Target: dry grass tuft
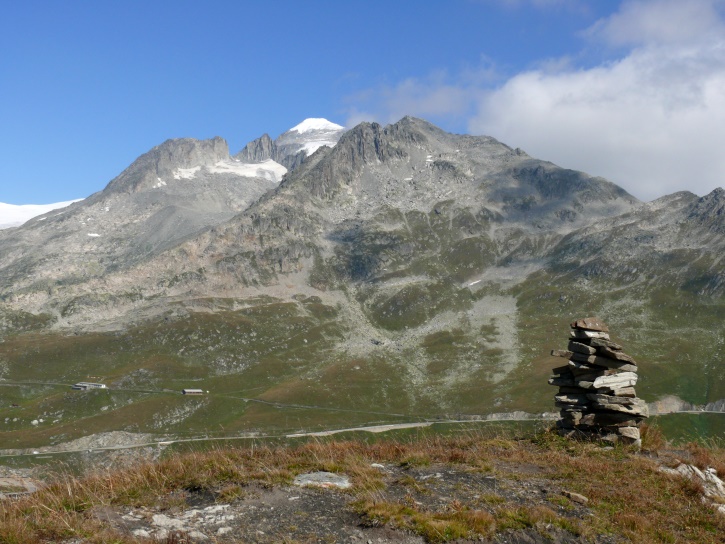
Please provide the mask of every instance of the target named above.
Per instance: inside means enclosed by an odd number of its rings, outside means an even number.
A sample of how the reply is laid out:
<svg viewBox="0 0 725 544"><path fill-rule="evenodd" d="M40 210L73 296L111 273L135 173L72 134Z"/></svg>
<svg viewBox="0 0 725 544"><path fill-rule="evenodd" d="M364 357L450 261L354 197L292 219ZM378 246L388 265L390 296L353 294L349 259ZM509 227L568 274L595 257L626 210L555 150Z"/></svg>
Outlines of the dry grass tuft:
<svg viewBox="0 0 725 544"><path fill-rule="evenodd" d="M640 429L643 451L657 452L665 448L667 444L667 441L660 428L653 424L643 424Z"/></svg>
<svg viewBox="0 0 725 544"><path fill-rule="evenodd" d="M435 543L468 538L478 535L491 535L495 533L496 523L494 517L488 512L480 510L473 510L459 506L440 512L427 511L414 504L409 504L371 501L360 501L354 505L359 513L364 516L365 522L372 526L381 526L391 524L400 528L412 531L424 537L426 541Z"/></svg>
<svg viewBox="0 0 725 544"><path fill-rule="evenodd" d="M687 448L692 457L694 465L701 469L710 468L714 468L721 478L725 478L725 451L713 445L707 446L701 443L693 443L688 443Z"/></svg>

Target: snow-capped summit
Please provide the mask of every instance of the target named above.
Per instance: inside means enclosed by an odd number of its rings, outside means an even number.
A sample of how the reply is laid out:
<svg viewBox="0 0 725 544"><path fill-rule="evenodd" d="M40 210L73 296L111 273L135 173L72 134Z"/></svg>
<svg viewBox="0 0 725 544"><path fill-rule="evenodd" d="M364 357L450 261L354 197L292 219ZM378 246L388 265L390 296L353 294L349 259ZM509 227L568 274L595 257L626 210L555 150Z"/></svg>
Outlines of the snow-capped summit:
<svg viewBox="0 0 725 544"><path fill-rule="evenodd" d="M273 140L266 134L250 143L235 156L236 160L253 163L262 161L270 158L290 170L294 169L307 157L311 155L323 146L334 147L346 129L342 126L322 118L308 118Z"/></svg>
<svg viewBox="0 0 725 544"><path fill-rule="evenodd" d="M346 129L339 125L322 118L308 118L281 135L275 142L278 150L284 155L291 156L304 152L306 156L310 156L322 146L334 147Z"/></svg>
<svg viewBox="0 0 725 544"><path fill-rule="evenodd" d="M344 127L335 123L329 121L323 118L308 118L289 130L289 132L294 132L303 133L313 131L337 131L344 130Z"/></svg>

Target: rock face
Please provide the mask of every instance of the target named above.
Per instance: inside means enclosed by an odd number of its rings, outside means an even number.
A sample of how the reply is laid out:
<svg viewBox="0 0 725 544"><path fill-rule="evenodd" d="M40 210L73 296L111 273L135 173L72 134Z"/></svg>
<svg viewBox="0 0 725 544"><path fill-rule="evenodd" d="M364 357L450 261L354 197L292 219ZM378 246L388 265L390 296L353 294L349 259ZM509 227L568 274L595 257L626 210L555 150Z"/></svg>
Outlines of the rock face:
<svg viewBox="0 0 725 544"><path fill-rule="evenodd" d="M275 159L278 156L277 147L275 143L268 134L265 133L259 138L247 144L235 157L241 161L246 162L259 162L271 159Z"/></svg>
<svg viewBox="0 0 725 544"><path fill-rule="evenodd" d="M725 228L723 222L723 218L725 218L725 190L721 188L717 188L710 193L698 199L692 207L689 218L707 227L710 231L721 234L725 233Z"/></svg>
<svg viewBox="0 0 725 544"><path fill-rule="evenodd" d="M599 318L591 317L572 321L568 350L553 350L552 355L570 359L566 365L555 368L548 384L560 387L555 399L556 406L560 409L560 418L557 425L561 432L567 436L582 437L641 446L639 426L648 415L647 404L641 399L637 398L634 390L638 377L636 364L632 357L622 352L622 347L610 340L607 325Z"/></svg>
<svg viewBox="0 0 725 544"><path fill-rule="evenodd" d="M191 175L191 170L198 171L204 166L210 166L229 158L229 150L226 141L218 136L210 140L196 140L191 138L171 139L154 148L140 157L118 176L107 185L106 192L123 192L132 193L147 189L158 187L160 183L166 184L172 179L177 179Z"/></svg>

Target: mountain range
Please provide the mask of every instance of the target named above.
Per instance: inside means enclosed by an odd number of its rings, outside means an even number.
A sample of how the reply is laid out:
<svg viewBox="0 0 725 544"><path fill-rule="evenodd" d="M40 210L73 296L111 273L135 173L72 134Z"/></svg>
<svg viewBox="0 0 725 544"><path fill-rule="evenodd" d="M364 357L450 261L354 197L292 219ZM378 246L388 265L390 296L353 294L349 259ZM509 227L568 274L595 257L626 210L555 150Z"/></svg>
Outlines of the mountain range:
<svg viewBox="0 0 725 544"><path fill-rule="evenodd" d="M725 398L724 348L725 236L725 191L718 189L702 197L683 191L645 204L609 181L536 159L491 137L450 134L423 120L407 117L390 126L363 123L349 130L321 119L309 119L274 140L265 134L231 156L225 140L170 139L139 158L99 193L0 233L0 379L17 385L0 389L0 418L7 443L34 444L67 440L86 433L113 429L157 433L259 432L454 415L473 417L498 412L552 410L553 402L546 380L553 363L548 351L565 343L570 319L592 315L601 316L641 365L638 393L650 402L668 394L699 405ZM106 382L108 390L70 394L66 385L90 380ZM190 399L177 393L192 385L209 393Z"/></svg>

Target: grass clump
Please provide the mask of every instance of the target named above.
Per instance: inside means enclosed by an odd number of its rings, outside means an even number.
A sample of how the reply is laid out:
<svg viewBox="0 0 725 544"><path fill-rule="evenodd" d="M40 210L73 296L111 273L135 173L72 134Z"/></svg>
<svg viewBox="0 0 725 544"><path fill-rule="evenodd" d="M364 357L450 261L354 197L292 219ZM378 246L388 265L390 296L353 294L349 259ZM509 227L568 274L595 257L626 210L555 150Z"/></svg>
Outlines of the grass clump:
<svg viewBox="0 0 725 544"><path fill-rule="evenodd" d="M448 511L440 512L430 512L413 505L397 503L370 501L360 501L355 505L358 512L364 516L367 523L373 526L392 524L400 528L412 531L424 537L428 543L447 542L452 540L468 538L478 535L493 535L496 526L494 517L486 511L454 506Z"/></svg>
<svg viewBox="0 0 725 544"><path fill-rule="evenodd" d="M542 505L514 507L499 505L491 510L472 508L457 501L451 503L441 511L431 511L410 500L398 503L370 500L362 500L355 504L357 511L362 514L369 525L376 526L390 524L413 532L423 537L427 542L436 543L462 539L489 538L501 531L531 528L538 528L543 534L547 526L555 525L576 535L583 534L578 522L563 518L547 507Z"/></svg>

